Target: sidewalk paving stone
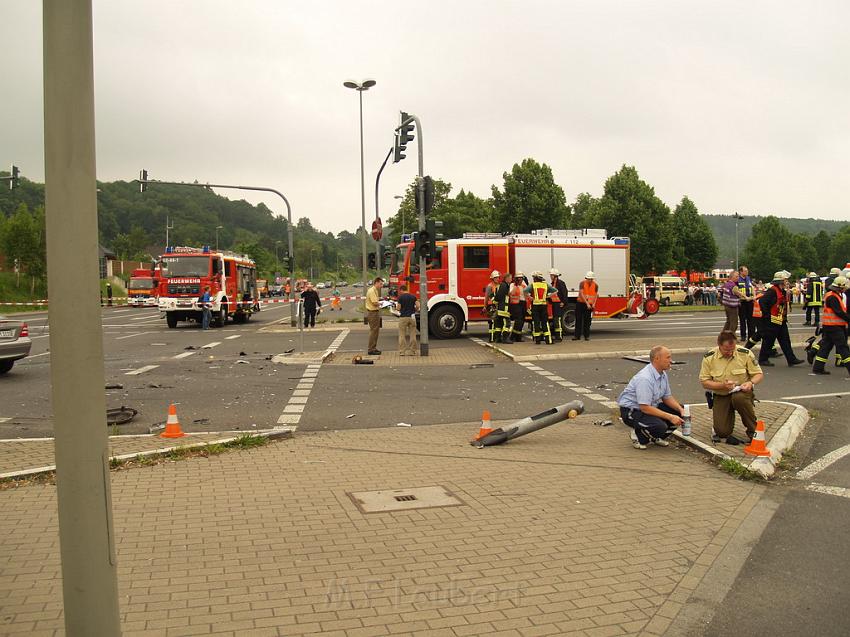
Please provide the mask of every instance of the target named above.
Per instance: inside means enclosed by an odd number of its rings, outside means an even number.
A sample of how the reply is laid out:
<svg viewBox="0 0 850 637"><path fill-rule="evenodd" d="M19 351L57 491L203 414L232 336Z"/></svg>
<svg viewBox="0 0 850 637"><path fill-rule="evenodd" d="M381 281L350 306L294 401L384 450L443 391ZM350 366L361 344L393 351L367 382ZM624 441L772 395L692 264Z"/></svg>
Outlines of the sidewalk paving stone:
<svg viewBox="0 0 850 637"><path fill-rule="evenodd" d="M467 443L477 427L450 425L305 434L259 448L111 473L122 619L126 634L416 634L429 635L518 634L660 634L765 489L759 484L734 480L683 447L632 449L625 426L596 427L587 415L496 447L477 449ZM61 635L61 591L55 487L46 483L0 491L0 633L39 632ZM347 495L351 492L441 485L464 501L461 506L363 514Z"/></svg>

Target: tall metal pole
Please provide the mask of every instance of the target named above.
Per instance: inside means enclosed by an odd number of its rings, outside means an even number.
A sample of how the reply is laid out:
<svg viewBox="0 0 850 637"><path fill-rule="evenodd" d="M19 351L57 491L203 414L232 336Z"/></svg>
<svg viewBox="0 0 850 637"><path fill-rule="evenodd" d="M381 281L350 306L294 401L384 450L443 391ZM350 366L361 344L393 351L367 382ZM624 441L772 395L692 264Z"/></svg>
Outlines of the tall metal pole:
<svg viewBox="0 0 850 637"><path fill-rule="evenodd" d="M738 222L742 217L736 212L734 213L735 223L735 235L736 241L735 264L735 268L737 272L739 265L739 243Z"/></svg>
<svg viewBox="0 0 850 637"><path fill-rule="evenodd" d="M51 395L54 418L57 502L63 589L65 632L70 637L97 635L120 635L117 571L112 515L104 381L101 310L99 302L99 279L91 0L43 0L44 119L47 257L50 304Z"/></svg>
<svg viewBox="0 0 850 637"><path fill-rule="evenodd" d="M362 237L362 279L364 294L366 290L368 278L367 273L367 243L365 219L365 176L364 153L363 107L363 89L358 89L359 102L360 140L361 187Z"/></svg>
<svg viewBox="0 0 850 637"><path fill-rule="evenodd" d="M427 264L424 256L420 256L419 261L420 289L419 293L420 303L420 356L429 356L429 346L427 276ZM418 140L418 176L416 185L419 196L418 217L418 227L420 232L424 231L426 226L425 209L424 155L423 148L423 134L420 120L413 114ZM432 242L436 245L436 238L431 238Z"/></svg>

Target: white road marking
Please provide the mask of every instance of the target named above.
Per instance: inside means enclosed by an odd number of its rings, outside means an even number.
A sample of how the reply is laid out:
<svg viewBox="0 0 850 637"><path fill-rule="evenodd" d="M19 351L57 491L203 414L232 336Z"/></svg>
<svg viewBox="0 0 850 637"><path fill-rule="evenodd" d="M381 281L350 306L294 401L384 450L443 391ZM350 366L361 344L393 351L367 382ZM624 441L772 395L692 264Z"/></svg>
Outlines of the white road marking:
<svg viewBox="0 0 850 637"><path fill-rule="evenodd" d="M4 423L9 421L13 418L9 417L3 417L1 418L0 419L0 423Z"/></svg>
<svg viewBox="0 0 850 637"><path fill-rule="evenodd" d="M45 356L50 354L50 352L43 352L43 353L31 355L26 358L29 359L30 359L42 356Z"/></svg>
<svg viewBox="0 0 850 637"><path fill-rule="evenodd" d="M34 336L29 337L31 338L31 340L43 338L49 338L50 335L48 334L44 335Z"/></svg>
<svg viewBox="0 0 850 637"><path fill-rule="evenodd" d="M215 347L221 344L221 342L213 342L202 346L201 349L210 349Z"/></svg>
<svg viewBox="0 0 850 637"><path fill-rule="evenodd" d="M154 369L160 366L158 365L147 365L135 370L127 372L125 375L138 375Z"/></svg>
<svg viewBox="0 0 850 637"><path fill-rule="evenodd" d="M299 382L297 386L296 385L296 390L310 390L314 387L312 382Z"/></svg>
<svg viewBox="0 0 850 637"><path fill-rule="evenodd" d="M172 357L174 359L180 359L185 358L194 354L196 352L192 351L187 351L189 352L184 352L180 354L178 354Z"/></svg>
<svg viewBox="0 0 850 637"><path fill-rule="evenodd" d="M156 332L147 331L149 332L132 333L134 334L127 335L120 337L116 337L115 340L121 340L131 338L136 336L155 333Z"/></svg>
<svg viewBox="0 0 850 637"><path fill-rule="evenodd" d="M565 387L577 387L576 383L575 383L568 381L559 381L558 384Z"/></svg>
<svg viewBox="0 0 850 637"><path fill-rule="evenodd" d="M534 366L533 363L529 362L519 362L518 364L524 367L529 368L533 367Z"/></svg>
<svg viewBox="0 0 850 637"><path fill-rule="evenodd" d="M237 335L233 335L225 337L225 340L230 340L239 338L242 336L239 334L235 334Z"/></svg>
<svg viewBox="0 0 850 637"><path fill-rule="evenodd" d="M790 400L812 398L835 397L850 395L850 392L833 392L831 393L815 394L805 395L789 396L781 397L781 400Z"/></svg>
<svg viewBox="0 0 850 637"><path fill-rule="evenodd" d="M565 381L565 379L559 376L553 375L551 377L550 375L550 380L556 381L557 382Z"/></svg>
<svg viewBox="0 0 850 637"><path fill-rule="evenodd" d="M301 415L299 414L282 414L278 419L278 424L296 424L300 421Z"/></svg>
<svg viewBox="0 0 850 637"><path fill-rule="evenodd" d="M602 403L606 407L614 409L619 408L619 404L617 402L611 401L606 401Z"/></svg>
<svg viewBox="0 0 850 637"><path fill-rule="evenodd" d="M551 377L556 375L554 373L543 370L536 372L540 375L546 377Z"/></svg>
<svg viewBox="0 0 850 637"><path fill-rule="evenodd" d="M539 367L534 365L531 365L526 368L528 369L536 372L543 371L543 369Z"/></svg>
<svg viewBox="0 0 850 637"><path fill-rule="evenodd" d="M297 390L293 390L292 395L300 397L305 396L309 396L310 392L310 389L295 389Z"/></svg>
<svg viewBox="0 0 850 637"><path fill-rule="evenodd" d="M571 389L577 393L584 394L590 394L591 390L581 387L575 387Z"/></svg>
<svg viewBox="0 0 850 637"><path fill-rule="evenodd" d="M284 412L297 413L301 413L304 411L305 405L301 404L289 404L284 407Z"/></svg>
<svg viewBox="0 0 850 637"><path fill-rule="evenodd" d="M608 397L598 394L593 393L589 393L585 396L590 399L603 402L607 402Z"/></svg>
<svg viewBox="0 0 850 637"><path fill-rule="evenodd" d="M841 497L850 498L850 489L841 487L821 485L819 484L811 484L804 487L808 490L824 494L840 496Z"/></svg>
<svg viewBox="0 0 850 637"><path fill-rule="evenodd" d="M850 445L845 445L825 455L819 459L813 462L798 472L795 477L799 479L809 479L813 477L818 473L842 458L850 454Z"/></svg>
<svg viewBox="0 0 850 637"><path fill-rule="evenodd" d="M293 395L289 400L289 404L306 404L308 400L308 396L295 396Z"/></svg>
<svg viewBox="0 0 850 637"><path fill-rule="evenodd" d="M149 320L152 318L149 316L141 316L143 317L138 317L132 318L129 320L136 321L145 320Z"/></svg>

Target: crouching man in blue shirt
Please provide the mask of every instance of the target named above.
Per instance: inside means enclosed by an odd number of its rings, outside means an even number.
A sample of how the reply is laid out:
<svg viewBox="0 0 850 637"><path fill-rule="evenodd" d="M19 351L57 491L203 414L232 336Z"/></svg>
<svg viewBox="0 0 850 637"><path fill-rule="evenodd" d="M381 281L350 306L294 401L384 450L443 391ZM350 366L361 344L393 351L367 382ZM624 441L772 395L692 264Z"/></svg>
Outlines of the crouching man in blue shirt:
<svg viewBox="0 0 850 637"><path fill-rule="evenodd" d="M684 408L679 401L672 396L667 373L672 364L672 355L669 349L660 345L652 348L650 352L650 363L633 377L618 398L621 417L624 423L632 429L631 436L633 446L637 449L646 449L650 441L660 446L668 446L669 442L665 440L675 428L683 423Z"/></svg>

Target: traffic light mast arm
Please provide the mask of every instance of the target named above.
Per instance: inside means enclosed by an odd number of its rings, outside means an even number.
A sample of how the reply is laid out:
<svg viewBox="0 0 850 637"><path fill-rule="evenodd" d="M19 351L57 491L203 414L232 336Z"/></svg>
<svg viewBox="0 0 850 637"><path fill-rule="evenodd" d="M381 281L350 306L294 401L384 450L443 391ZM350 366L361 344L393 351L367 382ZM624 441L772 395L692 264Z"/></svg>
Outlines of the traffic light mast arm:
<svg viewBox="0 0 850 637"><path fill-rule="evenodd" d="M290 204L285 196L277 190L271 188L263 187L217 184L207 184L153 180L147 179L147 171L143 170L140 175L144 175L145 179L137 179L140 185L155 184L189 186L207 188L216 188L235 189L268 192L278 195L284 202L287 208L288 224L288 251L290 258L290 284L294 285L295 278L294 267L294 249L293 234L292 213ZM296 323L295 304L291 304L291 325L294 327Z"/></svg>
<svg viewBox="0 0 850 637"><path fill-rule="evenodd" d="M389 159L393 152L393 148L391 147L388 152L382 164L377 173L375 187L375 214L376 220L380 220L379 209L379 186L381 175L388 162Z"/></svg>

